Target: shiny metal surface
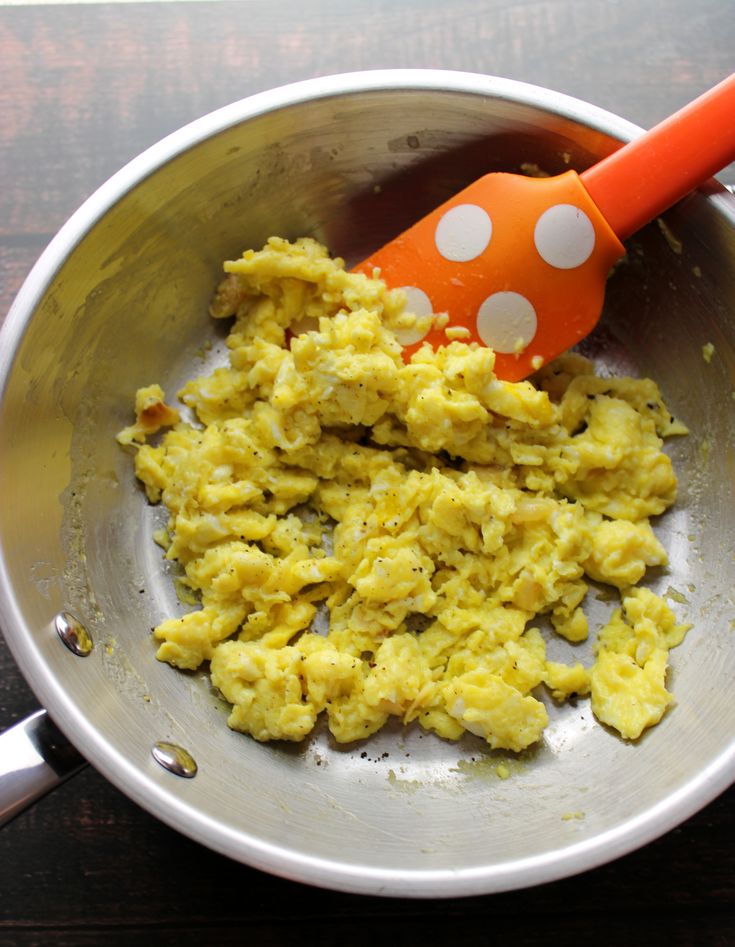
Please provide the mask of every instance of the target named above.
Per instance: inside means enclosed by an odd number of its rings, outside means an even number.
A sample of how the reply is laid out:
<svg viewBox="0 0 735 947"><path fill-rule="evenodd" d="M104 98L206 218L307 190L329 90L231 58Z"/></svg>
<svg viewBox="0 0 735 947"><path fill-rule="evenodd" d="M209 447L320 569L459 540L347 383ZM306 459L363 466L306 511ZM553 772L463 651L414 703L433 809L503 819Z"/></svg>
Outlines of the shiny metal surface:
<svg viewBox="0 0 735 947"><path fill-rule="evenodd" d="M0 736L0 826L4 825L26 808L87 765L86 761L55 726L45 710L39 710L14 726L7 728Z"/></svg>
<svg viewBox="0 0 735 947"><path fill-rule="evenodd" d="M91 653L93 646L93 641L86 629L79 620L69 612L61 612L54 618L54 624L57 634L66 647L77 656L86 657Z"/></svg>
<svg viewBox="0 0 735 947"><path fill-rule="evenodd" d="M652 375L692 434L670 445L681 482L681 502L656 525L672 559L669 571L650 577L653 588L687 599L676 609L696 626L672 658L676 708L636 745L626 744L593 722L587 705L549 707L551 722L543 743L517 760L488 752L474 737L452 745L413 730L384 731L363 747L339 748L322 732L302 746L260 745L226 729L224 709L203 675L184 675L154 661L150 628L181 607L151 534L162 514L146 505L114 433L130 421L134 389L157 380L172 394L185 378L223 360L222 336L205 312L223 260L271 236L314 235L353 261L482 172L533 162L551 171L584 167L639 131L632 125L587 104L524 84L461 73L389 71L312 80L236 103L183 129L134 160L91 197L52 242L17 297L0 339L1 407L0 618L15 657L39 698L90 761L128 795L173 827L227 855L276 874L334 888L375 894L429 897L483 893L530 885L580 871L640 846L683 820L730 784L735 774L735 706L729 697L735 662L735 568L731 548L735 467L735 200L714 184L665 216L673 241L653 224L631 241L629 259L610 282L604 321L585 347L608 369ZM150 756L151 733L187 747L199 765L196 780L173 780ZM53 616L68 607L87 627L97 646L83 663L57 644ZM592 597L592 625L604 620L612 604ZM710 365L702 359L702 344L716 346ZM567 655L565 643L553 642L550 655ZM503 761L511 778L498 779L495 765Z"/></svg>
<svg viewBox="0 0 735 947"><path fill-rule="evenodd" d="M151 751L154 759L165 769L174 775L184 778L193 778L197 772L197 765L190 753L178 745L163 741L158 741L153 746Z"/></svg>

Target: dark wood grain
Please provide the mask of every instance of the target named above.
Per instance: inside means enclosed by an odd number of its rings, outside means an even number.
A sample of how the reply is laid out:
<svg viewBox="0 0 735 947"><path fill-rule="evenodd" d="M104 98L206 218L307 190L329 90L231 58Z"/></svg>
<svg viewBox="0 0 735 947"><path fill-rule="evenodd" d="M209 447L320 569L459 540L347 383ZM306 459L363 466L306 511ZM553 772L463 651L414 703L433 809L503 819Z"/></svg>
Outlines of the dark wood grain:
<svg viewBox="0 0 735 947"><path fill-rule="evenodd" d="M392 67L440 67L490 73L536 83L592 101L647 127L732 71L735 21L731 0L520 0L403 0L250 0L246 2L0 7L0 316L4 315L28 270L56 229L89 193L136 153L190 119L250 93L298 79L357 69ZM473 936L481 943L533 944L594 938L595 944L732 945L735 941L735 878L732 851L735 840L735 790L731 790L690 821L643 850L581 876L531 890L457 901L382 900L315 890L234 864L169 830L132 803L90 768L0 832L0 945L196 944L270 944L371 945L379 938L434 945ZM0 647L0 726L14 722L37 705L3 643Z"/></svg>

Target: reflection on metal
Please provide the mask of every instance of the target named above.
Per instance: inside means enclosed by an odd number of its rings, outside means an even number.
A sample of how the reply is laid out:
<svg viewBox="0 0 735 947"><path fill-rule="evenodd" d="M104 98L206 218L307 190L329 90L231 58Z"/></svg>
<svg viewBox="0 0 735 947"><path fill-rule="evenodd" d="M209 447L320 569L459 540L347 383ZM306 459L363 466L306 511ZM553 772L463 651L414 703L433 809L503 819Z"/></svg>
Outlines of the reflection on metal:
<svg viewBox="0 0 735 947"><path fill-rule="evenodd" d="M197 772L197 765L190 753L178 745L163 741L157 741L152 748L152 754L155 760L164 768L175 775L185 778L193 778Z"/></svg>
<svg viewBox="0 0 735 947"><path fill-rule="evenodd" d="M40 710L0 733L0 827L9 821L46 793L53 789L86 765L86 761L55 726L44 710Z"/></svg>
<svg viewBox="0 0 735 947"><path fill-rule="evenodd" d="M61 612L54 618L54 625L59 637L69 650L79 656L87 656L92 651L93 645L92 639L84 626L70 612Z"/></svg>

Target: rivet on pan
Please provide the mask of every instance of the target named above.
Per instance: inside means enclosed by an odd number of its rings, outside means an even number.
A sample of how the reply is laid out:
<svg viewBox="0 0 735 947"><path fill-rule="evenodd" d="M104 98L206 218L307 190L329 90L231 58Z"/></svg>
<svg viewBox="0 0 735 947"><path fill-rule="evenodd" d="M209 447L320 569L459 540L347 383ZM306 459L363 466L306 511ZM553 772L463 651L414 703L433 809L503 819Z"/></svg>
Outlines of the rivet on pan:
<svg viewBox="0 0 735 947"><path fill-rule="evenodd" d="M78 656L87 656L92 651L93 641L86 629L77 618L68 612L60 612L55 616L54 625L58 636L68 649Z"/></svg>
<svg viewBox="0 0 735 947"><path fill-rule="evenodd" d="M175 744L163 741L157 741L152 748L152 754L155 760L164 768L175 775L185 778L193 778L197 772L197 764L188 751Z"/></svg>

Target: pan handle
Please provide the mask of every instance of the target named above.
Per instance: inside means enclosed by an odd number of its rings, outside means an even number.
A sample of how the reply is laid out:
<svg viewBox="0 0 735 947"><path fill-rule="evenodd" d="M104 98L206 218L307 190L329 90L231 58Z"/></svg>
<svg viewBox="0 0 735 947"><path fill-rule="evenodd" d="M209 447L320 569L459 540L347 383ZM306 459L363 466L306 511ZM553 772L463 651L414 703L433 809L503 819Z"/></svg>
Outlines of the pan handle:
<svg viewBox="0 0 735 947"><path fill-rule="evenodd" d="M84 767L87 762L56 727L45 710L39 710L0 734L0 826L5 824L38 799Z"/></svg>

